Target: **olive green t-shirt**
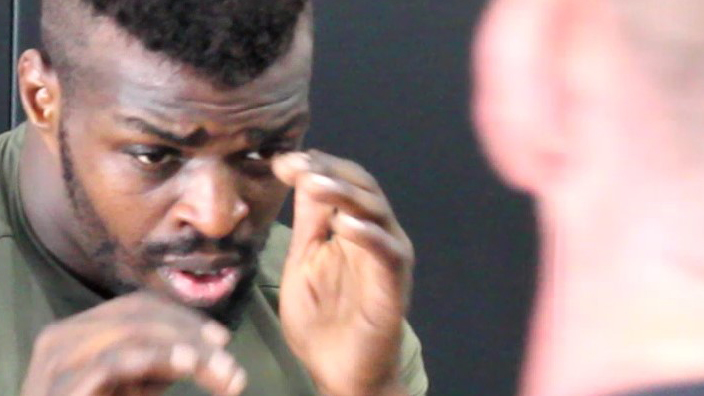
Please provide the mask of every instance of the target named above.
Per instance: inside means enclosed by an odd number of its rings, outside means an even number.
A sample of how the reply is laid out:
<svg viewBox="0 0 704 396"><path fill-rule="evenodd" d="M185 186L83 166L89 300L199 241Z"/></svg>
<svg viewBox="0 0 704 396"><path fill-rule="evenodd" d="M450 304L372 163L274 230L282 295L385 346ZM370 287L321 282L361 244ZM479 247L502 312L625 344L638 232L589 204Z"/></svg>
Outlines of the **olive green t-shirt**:
<svg viewBox="0 0 704 396"><path fill-rule="evenodd" d="M19 158L25 132L24 125L12 131L0 135L0 395L18 395L29 361L34 340L43 328L53 322L71 316L102 303L103 299L72 277L42 245L30 227L24 213L19 193ZM245 395L315 395L316 391L305 369L289 350L282 334L277 314L278 290L282 267L290 237L290 230L283 225L275 224L260 261L260 274L256 280L252 298L237 326L232 326L232 340L227 348L247 371L249 380ZM411 395L426 394L428 383L422 360L420 341L406 324L402 352L402 377ZM199 395L204 393L187 381L170 387L166 395Z"/></svg>

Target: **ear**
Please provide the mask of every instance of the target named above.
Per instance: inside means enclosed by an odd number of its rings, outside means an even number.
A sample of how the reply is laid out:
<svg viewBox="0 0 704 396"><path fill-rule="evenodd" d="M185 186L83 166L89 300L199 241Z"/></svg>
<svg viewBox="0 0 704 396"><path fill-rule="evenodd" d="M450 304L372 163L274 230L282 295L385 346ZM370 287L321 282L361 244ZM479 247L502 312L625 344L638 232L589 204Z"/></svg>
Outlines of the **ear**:
<svg viewBox="0 0 704 396"><path fill-rule="evenodd" d="M19 90L23 107L30 123L35 130L39 132L49 148L54 154L58 154L58 138L61 104L61 90L58 78L54 70L45 61L39 51L32 49L23 53L18 63Z"/></svg>
<svg viewBox="0 0 704 396"><path fill-rule="evenodd" d="M474 72L474 93L472 112L484 150L492 164L508 184L531 193L536 193L560 167L564 160L565 134L561 119L564 115L559 69L561 40L566 33L563 29L568 26L570 13L564 11L569 1L555 0L496 0L486 12L476 37L472 61Z"/></svg>

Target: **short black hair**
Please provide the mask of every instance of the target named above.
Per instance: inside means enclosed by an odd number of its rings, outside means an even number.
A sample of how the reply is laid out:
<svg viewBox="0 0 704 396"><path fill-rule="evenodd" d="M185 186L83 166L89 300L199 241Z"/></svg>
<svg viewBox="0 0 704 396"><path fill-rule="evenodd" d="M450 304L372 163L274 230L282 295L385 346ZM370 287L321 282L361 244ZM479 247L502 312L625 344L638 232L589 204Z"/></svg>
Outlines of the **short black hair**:
<svg viewBox="0 0 704 396"><path fill-rule="evenodd" d="M74 43L58 43L62 40L61 32L51 32L46 26L60 26L60 22L46 20L66 13L69 3L76 1L74 9L89 8L93 17L107 17L128 34L139 41L148 50L165 55L170 60L193 68L196 73L205 76L218 86L235 87L255 78L263 72L288 50L292 41L296 24L307 0L72 0L42 0L46 3L42 34L45 54L50 62L57 56L68 56L63 51ZM46 10L59 10L46 16Z"/></svg>

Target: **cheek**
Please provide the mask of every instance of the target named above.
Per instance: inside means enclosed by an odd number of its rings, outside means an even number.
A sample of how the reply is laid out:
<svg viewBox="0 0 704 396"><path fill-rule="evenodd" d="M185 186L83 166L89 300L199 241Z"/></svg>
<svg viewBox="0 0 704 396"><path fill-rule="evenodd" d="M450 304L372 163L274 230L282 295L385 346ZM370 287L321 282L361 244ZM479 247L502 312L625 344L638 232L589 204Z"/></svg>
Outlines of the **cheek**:
<svg viewBox="0 0 704 396"><path fill-rule="evenodd" d="M160 200L144 191L140 186L140 181L133 176L126 168L124 159L118 154L101 150L97 144L86 143L76 145L74 166L76 173L96 213L112 237L116 237L122 245L127 247L136 245L144 238L163 212Z"/></svg>

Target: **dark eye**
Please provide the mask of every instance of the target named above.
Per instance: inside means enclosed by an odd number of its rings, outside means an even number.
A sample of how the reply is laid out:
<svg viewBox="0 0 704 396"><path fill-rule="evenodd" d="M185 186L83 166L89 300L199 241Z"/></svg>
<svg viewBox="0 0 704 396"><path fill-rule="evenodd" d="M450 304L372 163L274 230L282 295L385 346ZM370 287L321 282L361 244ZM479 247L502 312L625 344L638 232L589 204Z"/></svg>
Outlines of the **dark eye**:
<svg viewBox="0 0 704 396"><path fill-rule="evenodd" d="M237 166L246 174L252 177L259 178L267 178L273 176L271 165L272 159L275 155L293 150L296 146L293 144L267 144L251 150L240 153L238 157Z"/></svg>
<svg viewBox="0 0 704 396"><path fill-rule="evenodd" d="M168 148L139 146L129 149L128 153L140 163L140 165L151 167L158 167L167 165L175 162L179 160L179 154L175 150Z"/></svg>
<svg viewBox="0 0 704 396"><path fill-rule="evenodd" d="M161 153L156 154L145 154L139 155L135 158L144 164L149 165L159 165L167 163L174 159L172 157L170 154Z"/></svg>
<svg viewBox="0 0 704 396"><path fill-rule="evenodd" d="M271 159L274 155L288 151L291 151L288 148L279 146L274 146L270 147L261 147L256 150L249 151L244 154L244 158L251 161L267 161Z"/></svg>
<svg viewBox="0 0 704 396"><path fill-rule="evenodd" d="M260 161L264 159L264 156L263 156L261 151L252 151L245 153L245 158L249 160L258 161Z"/></svg>

